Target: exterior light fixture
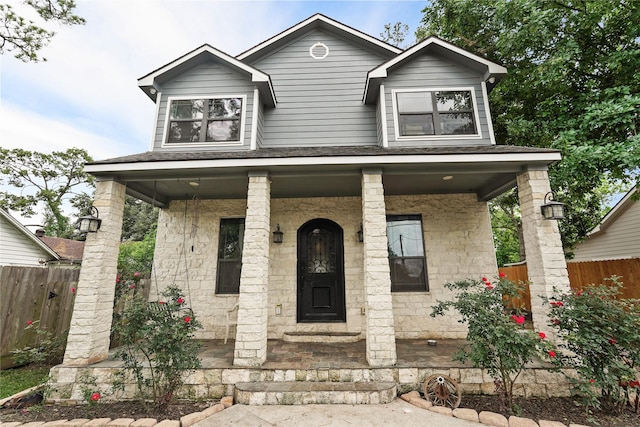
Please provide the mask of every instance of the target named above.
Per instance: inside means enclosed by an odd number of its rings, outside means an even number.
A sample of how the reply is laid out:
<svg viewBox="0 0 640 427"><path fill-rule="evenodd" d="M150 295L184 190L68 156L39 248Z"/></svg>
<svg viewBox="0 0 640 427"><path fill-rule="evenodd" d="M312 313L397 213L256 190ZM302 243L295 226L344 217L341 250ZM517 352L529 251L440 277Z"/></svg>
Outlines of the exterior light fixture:
<svg viewBox="0 0 640 427"><path fill-rule="evenodd" d="M99 214L98 209L93 206L91 206L88 211L88 215L78 218L75 227L81 232L79 233L96 232L100 228L102 220L99 218Z"/></svg>
<svg viewBox="0 0 640 427"><path fill-rule="evenodd" d="M364 240L363 231L363 227L362 223L360 223L360 227L357 233L358 242L362 243Z"/></svg>
<svg viewBox="0 0 640 427"><path fill-rule="evenodd" d="M554 200L554 196L552 192L548 192L545 196L544 203L541 207L541 211L544 218L549 220L552 219L559 220L565 218L565 204L558 202Z"/></svg>
<svg viewBox="0 0 640 427"><path fill-rule="evenodd" d="M273 232L273 242L279 244L283 242L283 235L284 233L280 230L280 226L281 225L277 224L276 231Z"/></svg>

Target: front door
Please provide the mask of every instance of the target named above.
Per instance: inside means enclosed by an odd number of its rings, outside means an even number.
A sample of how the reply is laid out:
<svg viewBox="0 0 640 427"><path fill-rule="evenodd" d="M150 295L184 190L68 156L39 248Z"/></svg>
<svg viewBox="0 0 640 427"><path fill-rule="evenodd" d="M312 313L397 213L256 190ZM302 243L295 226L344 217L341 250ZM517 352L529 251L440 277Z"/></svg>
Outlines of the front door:
<svg viewBox="0 0 640 427"><path fill-rule="evenodd" d="M344 278L343 233L342 228L332 221L324 219L315 219L304 224L298 231L298 272L297 295L297 322L344 322L346 318Z"/></svg>

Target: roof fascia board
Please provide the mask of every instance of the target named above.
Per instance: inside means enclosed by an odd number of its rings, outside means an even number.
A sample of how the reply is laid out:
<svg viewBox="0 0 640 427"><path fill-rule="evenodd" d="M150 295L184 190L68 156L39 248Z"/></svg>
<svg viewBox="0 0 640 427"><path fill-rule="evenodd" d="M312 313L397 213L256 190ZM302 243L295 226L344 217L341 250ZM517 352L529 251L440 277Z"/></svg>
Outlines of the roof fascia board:
<svg viewBox="0 0 640 427"><path fill-rule="evenodd" d="M85 172L99 174L133 171L176 170L185 169L216 168L285 166L318 165L351 165L366 164L373 165L396 164L465 163L517 162L550 164L560 160L562 155L558 152L546 152L544 153L522 153L480 154L412 155L408 156L398 155L363 156L336 156L264 158L172 161L136 162L130 163L85 165Z"/></svg>
<svg viewBox="0 0 640 427"><path fill-rule="evenodd" d="M206 44L179 58L151 73L138 79L138 83L139 87L154 87L156 78L170 70L191 60L201 54L206 53L228 64L233 68L237 69L250 74L253 83L266 85L275 105L275 93L273 89L272 83L269 75L264 73L209 45Z"/></svg>
<svg viewBox="0 0 640 427"><path fill-rule="evenodd" d="M59 260L60 256L36 236L32 233L23 225L16 219L3 209L0 209L0 214L25 236L42 249L48 253L57 260Z"/></svg>
<svg viewBox="0 0 640 427"><path fill-rule="evenodd" d="M395 54L399 54L403 51L376 38L327 17L321 14L316 14L312 16L286 30L238 55L236 59L243 60L251 56L292 35L306 27L315 23L320 22L355 36Z"/></svg>
<svg viewBox="0 0 640 427"><path fill-rule="evenodd" d="M416 54L431 45L437 45L464 57L487 66L487 70L490 75L507 73L507 68L469 52L434 36L432 36L413 46L394 58L382 64L368 73L368 79L373 78L386 78L388 75L388 69Z"/></svg>

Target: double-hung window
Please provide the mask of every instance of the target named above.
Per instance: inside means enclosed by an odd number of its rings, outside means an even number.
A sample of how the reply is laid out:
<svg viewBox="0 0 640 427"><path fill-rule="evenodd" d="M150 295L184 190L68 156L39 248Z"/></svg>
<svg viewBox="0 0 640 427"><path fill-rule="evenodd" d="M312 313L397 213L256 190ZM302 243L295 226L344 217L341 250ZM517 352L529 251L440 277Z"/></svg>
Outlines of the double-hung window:
<svg viewBox="0 0 640 427"><path fill-rule="evenodd" d="M391 291L427 291L428 289L421 215L388 215L387 222L388 252L391 278Z"/></svg>
<svg viewBox="0 0 640 427"><path fill-rule="evenodd" d="M231 219L221 219L220 226L216 288L216 294L235 294L239 293L241 267L242 265L242 253L245 221L244 218L235 218Z"/></svg>
<svg viewBox="0 0 640 427"><path fill-rule="evenodd" d="M475 113L474 98L471 90L411 90L409 91L395 91L394 95L397 131L398 137L414 137L444 135L465 135L478 136L477 116Z"/></svg>
<svg viewBox="0 0 640 427"><path fill-rule="evenodd" d="M240 142L243 111L244 97L221 97L219 98L185 99L170 99L169 104L167 132L166 144L195 143Z"/></svg>

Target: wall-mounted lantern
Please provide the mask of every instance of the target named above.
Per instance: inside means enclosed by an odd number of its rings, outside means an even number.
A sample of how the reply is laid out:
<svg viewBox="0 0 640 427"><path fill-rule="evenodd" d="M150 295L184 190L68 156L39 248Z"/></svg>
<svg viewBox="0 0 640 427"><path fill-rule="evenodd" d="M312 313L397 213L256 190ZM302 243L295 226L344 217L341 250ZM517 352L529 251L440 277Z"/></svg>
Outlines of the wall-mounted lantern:
<svg viewBox="0 0 640 427"><path fill-rule="evenodd" d="M93 206L92 205L89 209L88 215L78 218L78 219L75 225L76 229L78 229L80 233L95 232L100 228L102 220L99 218L99 214L98 209Z"/></svg>
<svg viewBox="0 0 640 427"><path fill-rule="evenodd" d="M284 233L280 230L280 226L278 223L276 229L273 233L273 242L279 244L283 242L283 235Z"/></svg>
<svg viewBox="0 0 640 427"><path fill-rule="evenodd" d="M362 223L360 223L360 227L357 233L358 242L362 243L364 240L363 231L363 227Z"/></svg>
<svg viewBox="0 0 640 427"><path fill-rule="evenodd" d="M542 216L546 219L552 219L559 220L565 218L565 204L558 202L554 200L554 196L552 192L548 192L545 196L544 203L541 207Z"/></svg>

